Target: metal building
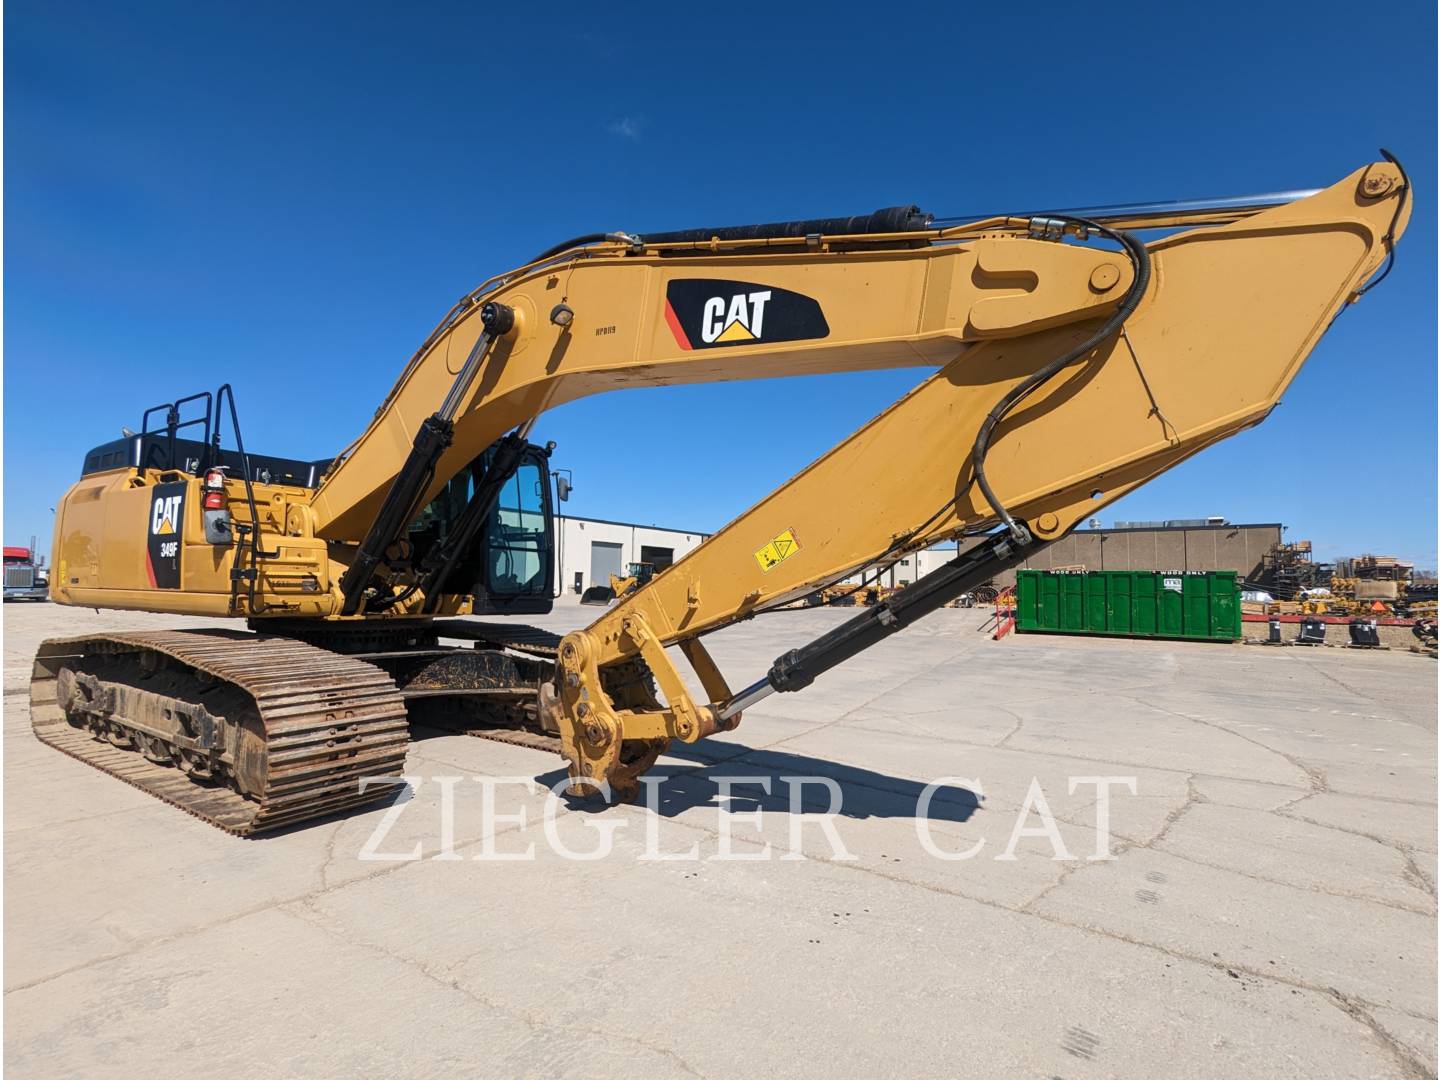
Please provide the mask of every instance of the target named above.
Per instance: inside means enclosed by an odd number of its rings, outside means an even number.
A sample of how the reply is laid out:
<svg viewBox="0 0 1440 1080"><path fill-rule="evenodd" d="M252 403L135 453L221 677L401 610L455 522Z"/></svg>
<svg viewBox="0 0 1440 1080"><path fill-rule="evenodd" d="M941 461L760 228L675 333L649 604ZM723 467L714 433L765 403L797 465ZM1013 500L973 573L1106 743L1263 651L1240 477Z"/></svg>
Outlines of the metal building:
<svg viewBox="0 0 1440 1080"><path fill-rule="evenodd" d="M1260 576L1264 555L1280 542L1284 526L1278 523L1248 524L1208 524L1185 522L1141 523L1118 522L1115 529L1080 529L1035 554L1023 564L1026 569L1047 569L1197 571L1232 570L1246 580ZM996 578L998 585L1014 585L1013 569Z"/></svg>
<svg viewBox="0 0 1440 1080"><path fill-rule="evenodd" d="M610 575L623 576L631 563L650 563L657 572L677 561L708 537L707 533L591 518L557 516L556 586L561 598L576 598L592 585L607 585Z"/></svg>

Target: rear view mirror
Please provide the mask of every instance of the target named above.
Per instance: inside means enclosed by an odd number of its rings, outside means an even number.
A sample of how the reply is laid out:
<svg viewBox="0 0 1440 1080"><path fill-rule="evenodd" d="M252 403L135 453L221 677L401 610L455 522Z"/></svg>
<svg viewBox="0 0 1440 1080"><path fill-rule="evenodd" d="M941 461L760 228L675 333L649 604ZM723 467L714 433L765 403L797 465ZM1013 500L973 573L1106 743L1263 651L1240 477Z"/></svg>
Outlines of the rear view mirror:
<svg viewBox="0 0 1440 1080"><path fill-rule="evenodd" d="M556 489L558 500L562 502L568 501L572 488L570 481L562 475L556 475Z"/></svg>

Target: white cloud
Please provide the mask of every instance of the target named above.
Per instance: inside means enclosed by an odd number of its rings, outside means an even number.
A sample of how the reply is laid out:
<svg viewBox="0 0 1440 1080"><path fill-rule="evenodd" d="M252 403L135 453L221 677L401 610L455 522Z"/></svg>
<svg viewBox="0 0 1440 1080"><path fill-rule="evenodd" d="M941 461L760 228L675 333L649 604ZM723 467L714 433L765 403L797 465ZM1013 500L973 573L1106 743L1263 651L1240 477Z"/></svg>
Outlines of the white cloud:
<svg viewBox="0 0 1440 1080"><path fill-rule="evenodd" d="M639 141L641 137L641 131L643 124L642 118L626 116L610 122L605 125L606 131L615 136L633 141Z"/></svg>

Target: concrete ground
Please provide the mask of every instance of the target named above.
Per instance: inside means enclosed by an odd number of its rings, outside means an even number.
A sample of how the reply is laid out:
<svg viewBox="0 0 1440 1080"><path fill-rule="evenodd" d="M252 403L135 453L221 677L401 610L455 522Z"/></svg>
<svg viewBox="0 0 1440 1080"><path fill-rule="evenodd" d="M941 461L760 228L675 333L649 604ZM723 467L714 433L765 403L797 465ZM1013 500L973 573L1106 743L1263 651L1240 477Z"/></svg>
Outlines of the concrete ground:
<svg viewBox="0 0 1440 1080"><path fill-rule="evenodd" d="M43 636L188 623L172 617L5 605L5 1063L12 1076L657 1076L1294 1077L1434 1077L1436 1065L1436 665L1419 655L1045 637L987 639L979 612L944 611L797 694L768 698L732 733L663 758L656 809L560 810L546 836L545 797L498 785L489 816L480 777L559 779L554 756L459 735L418 734L407 767L420 784L392 807L259 841L240 841L37 743L29 732L25 690L33 648ZM760 676L774 656L851 614L817 610L767 616L715 636L711 649L736 685ZM928 808L934 852L980 851L964 861L937 858L917 834L915 808L927 782L950 776ZM1134 778L1110 789L1110 858L1097 860L1097 785L1080 777ZM1061 859L1038 810L1006 859L1021 807L1035 791L1055 815ZM793 815L791 776L834 778L844 803L831 822L822 785L805 785ZM595 612L566 605L541 622L559 631L584 624ZM614 850L593 862L562 858L555 844L592 851L609 830ZM441 858L443 791L453 794L453 858ZM526 824L493 822L525 809Z"/></svg>

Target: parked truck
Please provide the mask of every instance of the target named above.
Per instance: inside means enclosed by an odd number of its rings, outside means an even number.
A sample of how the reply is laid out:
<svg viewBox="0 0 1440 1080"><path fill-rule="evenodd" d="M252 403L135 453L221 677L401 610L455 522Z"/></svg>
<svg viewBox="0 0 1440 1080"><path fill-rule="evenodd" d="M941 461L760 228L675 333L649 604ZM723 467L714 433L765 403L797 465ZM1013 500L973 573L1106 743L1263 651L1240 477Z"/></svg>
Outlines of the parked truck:
<svg viewBox="0 0 1440 1080"><path fill-rule="evenodd" d="M48 576L44 566L44 558L36 559L34 540L29 547L3 546L4 566L3 595L4 601L17 600L44 600L48 598Z"/></svg>

